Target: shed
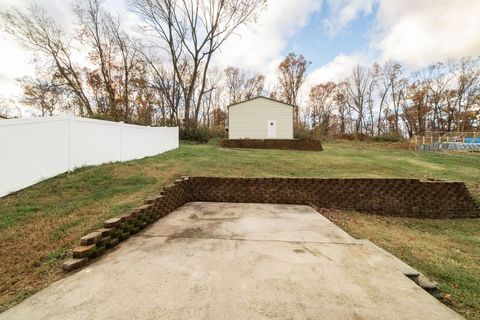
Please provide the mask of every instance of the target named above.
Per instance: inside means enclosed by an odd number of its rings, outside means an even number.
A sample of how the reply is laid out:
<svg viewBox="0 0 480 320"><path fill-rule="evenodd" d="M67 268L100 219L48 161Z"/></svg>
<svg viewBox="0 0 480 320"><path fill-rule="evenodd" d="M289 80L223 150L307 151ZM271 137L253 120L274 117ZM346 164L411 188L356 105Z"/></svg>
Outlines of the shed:
<svg viewBox="0 0 480 320"><path fill-rule="evenodd" d="M260 96L255 98L229 105L228 108L228 131L229 139L293 139L293 129L294 109L293 105L288 104L266 97Z"/></svg>

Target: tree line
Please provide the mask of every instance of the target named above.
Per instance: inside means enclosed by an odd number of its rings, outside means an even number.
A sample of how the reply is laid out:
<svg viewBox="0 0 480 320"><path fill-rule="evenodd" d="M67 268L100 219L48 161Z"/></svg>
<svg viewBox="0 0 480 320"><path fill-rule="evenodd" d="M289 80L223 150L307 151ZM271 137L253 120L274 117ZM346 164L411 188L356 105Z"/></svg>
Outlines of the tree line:
<svg viewBox="0 0 480 320"><path fill-rule="evenodd" d="M19 40L23 47L34 53L35 77L24 77L19 80L23 90L23 103L39 110L43 116L69 111L81 116L152 125L176 125L186 132L202 127L223 129L227 124L226 106L261 94L294 105L296 131L314 130L323 136L354 134L371 135L393 134L410 137L430 131L472 131L478 128L480 111L480 59L476 56L436 64L415 73L407 73L401 64L393 61L369 66L357 65L343 81L320 83L304 89L310 63L303 55L289 53L278 66L276 79L267 85L264 75L243 70L234 66L222 70L211 63L225 41L232 37L240 26L254 24L266 5L266 0L214 0L204 1L182 0L130 0L128 4L130 11L138 16L140 23L133 32L126 27L121 19L107 10L101 0L79 0L74 3L73 9L76 19L73 31L67 33L41 6L31 5L26 10L12 9L1 13L5 30Z"/></svg>
<svg viewBox="0 0 480 320"><path fill-rule="evenodd" d="M401 136L411 137L429 132L470 132L478 129L480 122L480 57L467 57L454 61L434 64L422 70L407 75L402 65L397 62L388 62L381 65L376 63L369 67L359 65L354 68L349 76L340 82L329 82L316 85L311 88L305 116L313 126L318 126L323 133L332 135L349 133L370 135L395 134Z"/></svg>

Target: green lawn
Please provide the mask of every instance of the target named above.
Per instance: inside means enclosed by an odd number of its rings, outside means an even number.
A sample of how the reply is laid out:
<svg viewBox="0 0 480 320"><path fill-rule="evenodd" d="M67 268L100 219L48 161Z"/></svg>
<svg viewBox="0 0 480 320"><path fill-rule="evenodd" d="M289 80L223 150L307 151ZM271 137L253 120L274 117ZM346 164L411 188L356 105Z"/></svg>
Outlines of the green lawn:
<svg viewBox="0 0 480 320"><path fill-rule="evenodd" d="M48 180L0 200L0 312L64 275L59 266L68 252L84 234L101 225L102 221L140 204L145 198L158 193L164 185L183 175L212 175L249 177L260 176L323 177L396 177L425 179L429 178L464 181L476 198L480 200L480 154L452 155L437 153L414 153L387 145L358 142L338 142L324 144L325 152L302 152L263 150L242 150L222 149L212 145L196 145L184 144L178 149L158 156L136 161L83 168ZM400 219L387 219L374 216L348 213L338 213L338 223L354 235L367 237L406 260L423 272L439 281L443 289L452 294L451 304L454 309L471 319L480 318L479 243L480 219L447 221ZM419 249L418 254L412 254L420 240L429 245L431 250L427 252ZM396 234L408 234L404 240L398 238ZM443 250L448 245L449 250Z"/></svg>

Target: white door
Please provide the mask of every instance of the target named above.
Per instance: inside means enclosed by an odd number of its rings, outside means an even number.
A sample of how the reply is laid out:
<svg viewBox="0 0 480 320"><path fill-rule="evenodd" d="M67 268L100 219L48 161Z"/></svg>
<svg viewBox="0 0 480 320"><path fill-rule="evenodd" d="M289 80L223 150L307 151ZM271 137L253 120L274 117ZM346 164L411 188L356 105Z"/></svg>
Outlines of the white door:
<svg viewBox="0 0 480 320"><path fill-rule="evenodd" d="M267 123L267 138L272 139L278 138L277 137L277 121L275 120L268 120Z"/></svg>

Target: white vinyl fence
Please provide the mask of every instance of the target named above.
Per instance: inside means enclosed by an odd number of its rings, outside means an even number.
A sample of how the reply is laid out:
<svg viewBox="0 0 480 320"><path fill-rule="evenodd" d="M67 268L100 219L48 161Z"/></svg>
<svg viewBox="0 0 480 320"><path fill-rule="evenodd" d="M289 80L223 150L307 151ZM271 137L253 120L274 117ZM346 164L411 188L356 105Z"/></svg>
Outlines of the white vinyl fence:
<svg viewBox="0 0 480 320"><path fill-rule="evenodd" d="M179 136L178 127L151 127L66 116L39 118L0 120L0 197L34 184L40 181L82 166L137 159L162 153L177 148L179 144Z"/></svg>

